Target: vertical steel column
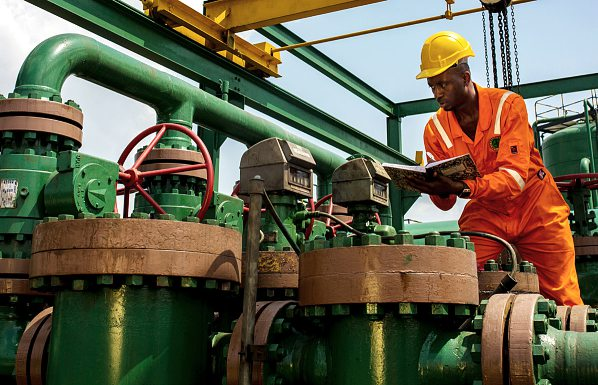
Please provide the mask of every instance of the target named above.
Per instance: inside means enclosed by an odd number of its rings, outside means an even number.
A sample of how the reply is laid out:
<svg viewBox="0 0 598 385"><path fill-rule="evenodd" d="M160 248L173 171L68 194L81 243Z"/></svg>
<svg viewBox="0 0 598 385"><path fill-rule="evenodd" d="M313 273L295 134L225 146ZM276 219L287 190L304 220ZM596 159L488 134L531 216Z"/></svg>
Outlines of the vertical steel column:
<svg viewBox="0 0 598 385"><path fill-rule="evenodd" d="M588 101L584 98L584 116L587 136L588 138L588 146L591 168L590 172L596 172L595 160L594 149L594 139L592 135L592 131L589 118L589 105ZM591 203L590 203L592 210L598 201L598 195L594 189L591 193Z"/></svg>
<svg viewBox="0 0 598 385"><path fill-rule="evenodd" d="M383 224L390 224L397 230L403 229L404 225L404 221L405 207L403 203L403 193L390 181L389 188L390 207L382 212L381 219ZM387 145L392 148L400 152L402 151L401 130L401 119L398 115L398 109L395 104L395 115L387 118Z"/></svg>

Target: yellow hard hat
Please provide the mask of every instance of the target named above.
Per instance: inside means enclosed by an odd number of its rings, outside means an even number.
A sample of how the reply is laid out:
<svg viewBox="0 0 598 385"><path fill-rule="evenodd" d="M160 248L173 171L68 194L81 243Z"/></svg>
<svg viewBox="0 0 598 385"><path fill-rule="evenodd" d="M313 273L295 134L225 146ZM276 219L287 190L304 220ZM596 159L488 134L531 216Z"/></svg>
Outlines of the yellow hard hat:
<svg viewBox="0 0 598 385"><path fill-rule="evenodd" d="M421 51L421 63L420 67L421 71L416 77L416 79L428 78L440 74L455 64L462 58L475 56L470 44L467 40L457 33L450 31L442 31L432 35L425 41Z"/></svg>

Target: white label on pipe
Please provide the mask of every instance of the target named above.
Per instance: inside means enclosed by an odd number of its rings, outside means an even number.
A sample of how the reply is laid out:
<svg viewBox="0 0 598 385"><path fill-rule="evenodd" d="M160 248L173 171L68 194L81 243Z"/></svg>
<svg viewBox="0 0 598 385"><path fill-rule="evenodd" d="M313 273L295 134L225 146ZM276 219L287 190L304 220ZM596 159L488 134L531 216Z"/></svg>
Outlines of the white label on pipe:
<svg viewBox="0 0 598 385"><path fill-rule="evenodd" d="M0 179L0 209L7 208L16 208L17 193L18 187L18 181L15 179Z"/></svg>

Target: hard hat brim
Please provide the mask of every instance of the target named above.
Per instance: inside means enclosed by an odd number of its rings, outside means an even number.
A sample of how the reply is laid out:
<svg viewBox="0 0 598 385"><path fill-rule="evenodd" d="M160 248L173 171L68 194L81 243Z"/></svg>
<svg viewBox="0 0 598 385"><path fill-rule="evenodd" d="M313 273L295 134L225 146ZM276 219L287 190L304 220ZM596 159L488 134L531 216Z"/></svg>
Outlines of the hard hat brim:
<svg viewBox="0 0 598 385"><path fill-rule="evenodd" d="M423 79L433 77L438 75L444 72L450 68L454 65L460 60L465 57L473 57L476 55L471 51L465 56L461 57L457 59L457 61L446 66L438 68L434 68L423 70L417 75L416 74L416 79Z"/></svg>

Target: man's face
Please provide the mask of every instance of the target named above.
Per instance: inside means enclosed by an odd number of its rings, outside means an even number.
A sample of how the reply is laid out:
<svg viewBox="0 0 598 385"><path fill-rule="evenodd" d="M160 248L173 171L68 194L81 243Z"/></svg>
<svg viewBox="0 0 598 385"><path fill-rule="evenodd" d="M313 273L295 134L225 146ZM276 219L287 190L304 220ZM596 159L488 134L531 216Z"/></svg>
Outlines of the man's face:
<svg viewBox="0 0 598 385"><path fill-rule="evenodd" d="M456 66L448 69L442 73L433 77L427 79L428 84L432 91L435 98L441 107L446 111L452 111L461 106L466 101L466 86L469 80L469 73Z"/></svg>

